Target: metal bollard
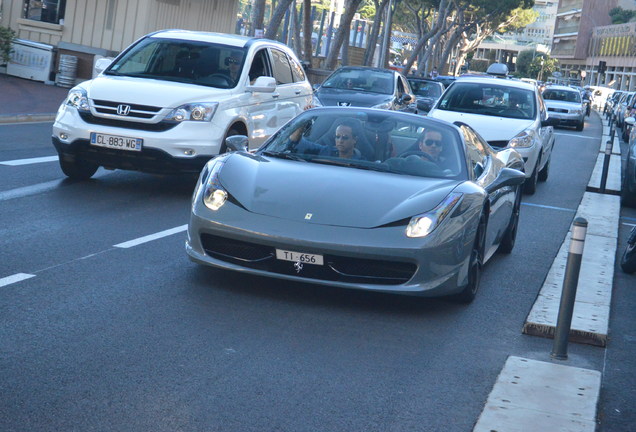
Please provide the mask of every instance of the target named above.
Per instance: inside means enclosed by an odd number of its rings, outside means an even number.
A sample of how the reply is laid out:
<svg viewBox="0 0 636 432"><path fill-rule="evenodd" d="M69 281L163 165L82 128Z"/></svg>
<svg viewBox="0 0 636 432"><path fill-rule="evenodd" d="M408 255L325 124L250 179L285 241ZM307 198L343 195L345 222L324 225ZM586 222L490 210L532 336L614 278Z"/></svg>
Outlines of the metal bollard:
<svg viewBox="0 0 636 432"><path fill-rule="evenodd" d="M567 350L568 338L570 331L573 312L585 240L588 222L585 218L578 217L573 221L573 226L569 251L567 261L560 304L551 357L560 360L567 360Z"/></svg>
<svg viewBox="0 0 636 432"><path fill-rule="evenodd" d="M613 146L613 132L610 140L606 142L605 154L603 162L602 172L601 177L600 188L599 193L605 193L607 179Z"/></svg>

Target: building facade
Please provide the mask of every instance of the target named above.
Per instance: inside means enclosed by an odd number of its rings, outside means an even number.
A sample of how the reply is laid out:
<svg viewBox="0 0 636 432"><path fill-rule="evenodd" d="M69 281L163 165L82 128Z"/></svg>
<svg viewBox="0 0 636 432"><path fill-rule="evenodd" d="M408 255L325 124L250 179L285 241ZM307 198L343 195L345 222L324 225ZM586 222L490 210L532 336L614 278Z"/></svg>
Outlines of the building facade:
<svg viewBox="0 0 636 432"><path fill-rule="evenodd" d="M77 77L81 79L91 79L94 61L98 58L115 55L143 35L160 29L175 28L230 33L234 33L238 6L238 0L0 0L0 25L15 30L19 40L38 43L51 47L54 54L53 73L59 68L59 58L63 53L77 57Z"/></svg>
<svg viewBox="0 0 636 432"><path fill-rule="evenodd" d="M581 72L586 70L588 59L588 49L592 36L593 28L610 25L611 21L608 11L617 6L617 0L560 0L557 12L551 56L559 61L561 69L562 79L584 83L587 74Z"/></svg>

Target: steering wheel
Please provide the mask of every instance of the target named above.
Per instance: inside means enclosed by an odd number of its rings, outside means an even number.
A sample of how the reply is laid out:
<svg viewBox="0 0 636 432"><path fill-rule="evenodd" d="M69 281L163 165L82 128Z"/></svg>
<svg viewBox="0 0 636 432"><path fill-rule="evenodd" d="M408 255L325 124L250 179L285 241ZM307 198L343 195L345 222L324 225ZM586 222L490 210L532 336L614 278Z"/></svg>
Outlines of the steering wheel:
<svg viewBox="0 0 636 432"><path fill-rule="evenodd" d="M227 87L231 87L234 85L234 81L231 78L224 74L220 73L214 73L212 74L211 74L207 77L208 79L219 78L224 80Z"/></svg>
<svg viewBox="0 0 636 432"><path fill-rule="evenodd" d="M404 153L401 154L400 157L403 158L413 155L421 157L431 162L436 163L432 156L422 151L416 150L412 151L408 151Z"/></svg>

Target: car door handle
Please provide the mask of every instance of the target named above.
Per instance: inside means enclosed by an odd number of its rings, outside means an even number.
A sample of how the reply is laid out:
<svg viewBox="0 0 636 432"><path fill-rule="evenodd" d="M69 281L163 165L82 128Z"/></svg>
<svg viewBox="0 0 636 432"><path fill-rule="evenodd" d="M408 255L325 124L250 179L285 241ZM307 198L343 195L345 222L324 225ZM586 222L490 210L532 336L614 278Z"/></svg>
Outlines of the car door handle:
<svg viewBox="0 0 636 432"><path fill-rule="evenodd" d="M277 98L281 95L277 92L273 93L272 92L272 96L273 98Z"/></svg>
<svg viewBox="0 0 636 432"><path fill-rule="evenodd" d="M295 92L296 95L300 95L301 94L301 90L300 89L296 89Z"/></svg>

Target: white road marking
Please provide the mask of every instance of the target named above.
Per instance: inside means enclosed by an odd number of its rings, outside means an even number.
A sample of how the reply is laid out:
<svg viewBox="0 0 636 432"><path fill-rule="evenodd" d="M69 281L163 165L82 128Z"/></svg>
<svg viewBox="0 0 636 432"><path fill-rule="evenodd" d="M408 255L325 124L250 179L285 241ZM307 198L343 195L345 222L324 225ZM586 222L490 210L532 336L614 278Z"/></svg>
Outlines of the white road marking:
<svg viewBox="0 0 636 432"><path fill-rule="evenodd" d="M36 276L32 274L18 273L13 275L6 277L0 279L0 287L2 287L15 283L34 277Z"/></svg>
<svg viewBox="0 0 636 432"><path fill-rule="evenodd" d="M586 139L590 139L599 140L599 138L586 136L576 134L560 133L554 133L554 135L561 136L566 136L582 138Z"/></svg>
<svg viewBox="0 0 636 432"><path fill-rule="evenodd" d="M187 230L187 224L180 226L153 234L142 237L125 242L113 246L115 247L122 248L129 248L145 243L161 238L169 236L178 233L183 232Z"/></svg>
<svg viewBox="0 0 636 432"><path fill-rule="evenodd" d="M543 208L548 209L570 212L574 213L575 211L576 210L564 208L552 206L536 204L532 203L523 202L520 204L527 206Z"/></svg>
<svg viewBox="0 0 636 432"><path fill-rule="evenodd" d="M22 159L6 161L0 161L0 165L15 166L27 165L39 163L51 162L58 161L60 157L56 156L41 157L35 158Z"/></svg>
<svg viewBox="0 0 636 432"><path fill-rule="evenodd" d="M62 180L55 180L51 181L29 186L22 187L6 191L0 192L0 201L11 199L24 197L52 190L60 186Z"/></svg>

